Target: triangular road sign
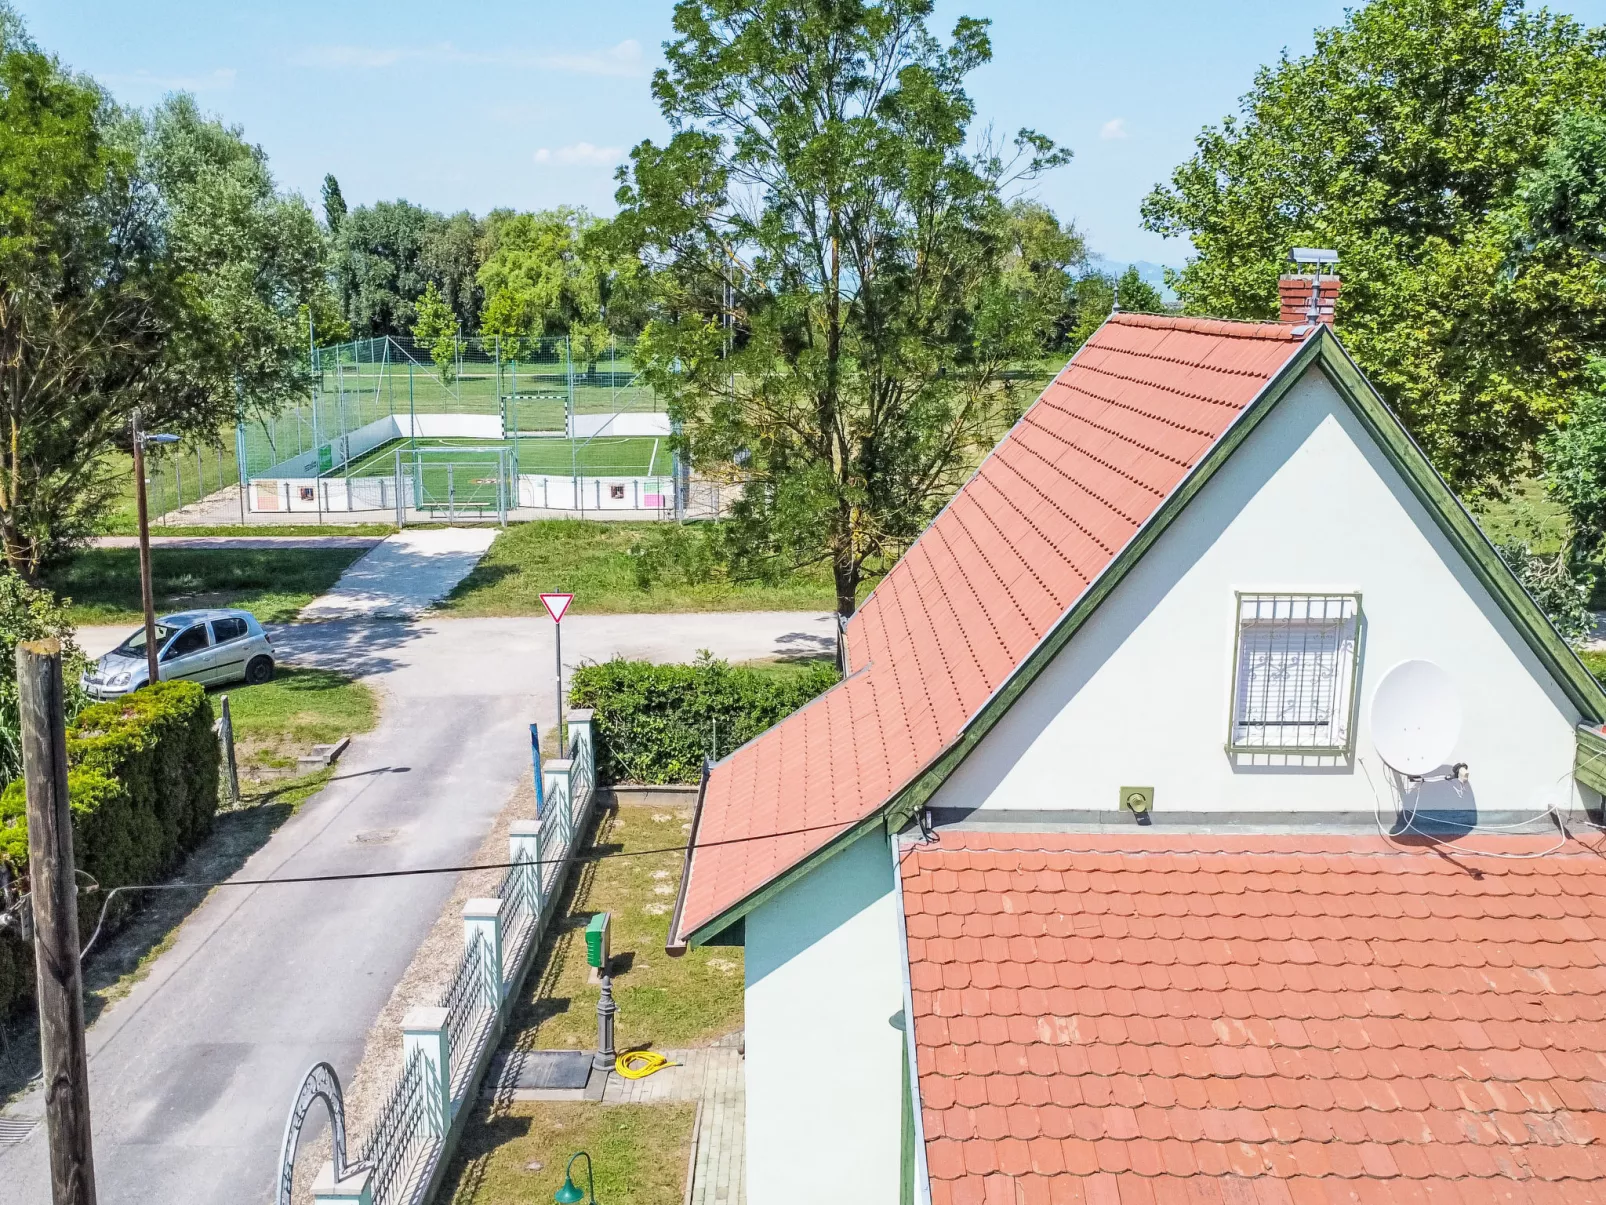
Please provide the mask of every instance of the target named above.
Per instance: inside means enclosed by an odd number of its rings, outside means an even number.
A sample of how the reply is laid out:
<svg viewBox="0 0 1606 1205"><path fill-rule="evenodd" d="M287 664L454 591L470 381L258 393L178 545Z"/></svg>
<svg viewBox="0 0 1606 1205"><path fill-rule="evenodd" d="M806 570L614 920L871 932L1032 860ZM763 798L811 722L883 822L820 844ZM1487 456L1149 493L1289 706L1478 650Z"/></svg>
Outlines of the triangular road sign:
<svg viewBox="0 0 1606 1205"><path fill-rule="evenodd" d="M548 612L555 622L560 622L574 598L573 593L542 593L540 598Z"/></svg>

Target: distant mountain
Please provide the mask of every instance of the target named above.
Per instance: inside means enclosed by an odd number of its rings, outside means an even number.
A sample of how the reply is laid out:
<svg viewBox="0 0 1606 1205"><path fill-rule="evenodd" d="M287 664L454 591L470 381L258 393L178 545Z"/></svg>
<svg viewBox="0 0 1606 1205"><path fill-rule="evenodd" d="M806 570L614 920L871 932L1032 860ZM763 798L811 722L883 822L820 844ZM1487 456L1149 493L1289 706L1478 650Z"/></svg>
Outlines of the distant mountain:
<svg viewBox="0 0 1606 1205"><path fill-rule="evenodd" d="M1166 285L1165 274L1167 266L1147 261L1118 261L1096 254L1089 257L1091 266L1097 271L1119 277L1130 267L1135 267L1140 278L1157 289L1167 303L1175 302L1178 296Z"/></svg>

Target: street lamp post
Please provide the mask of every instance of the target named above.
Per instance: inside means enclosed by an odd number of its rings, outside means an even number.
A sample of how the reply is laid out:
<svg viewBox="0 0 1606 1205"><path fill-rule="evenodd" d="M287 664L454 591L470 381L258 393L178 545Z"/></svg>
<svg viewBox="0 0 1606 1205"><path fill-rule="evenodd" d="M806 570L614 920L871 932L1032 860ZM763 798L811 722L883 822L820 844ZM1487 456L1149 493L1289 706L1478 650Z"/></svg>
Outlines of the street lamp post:
<svg viewBox="0 0 1606 1205"><path fill-rule="evenodd" d="M178 441L178 436L169 434L145 434L140 430L138 409L131 415L131 440L136 490L139 542L139 557L148 677L148 682L153 685L159 681L158 651L156 646L154 605L152 579L144 450L145 444L170 444Z"/></svg>

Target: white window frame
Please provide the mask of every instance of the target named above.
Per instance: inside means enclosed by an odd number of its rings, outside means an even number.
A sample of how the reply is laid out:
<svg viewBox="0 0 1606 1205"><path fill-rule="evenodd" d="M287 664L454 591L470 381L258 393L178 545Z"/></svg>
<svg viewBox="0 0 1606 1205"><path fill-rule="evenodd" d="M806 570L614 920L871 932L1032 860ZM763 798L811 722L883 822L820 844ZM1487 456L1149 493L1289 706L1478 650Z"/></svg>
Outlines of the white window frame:
<svg viewBox="0 0 1606 1205"><path fill-rule="evenodd" d="M1358 592L1314 592L1240 591L1235 594L1234 635L1227 749L1232 754L1348 755L1353 749L1362 621L1361 597Z"/></svg>

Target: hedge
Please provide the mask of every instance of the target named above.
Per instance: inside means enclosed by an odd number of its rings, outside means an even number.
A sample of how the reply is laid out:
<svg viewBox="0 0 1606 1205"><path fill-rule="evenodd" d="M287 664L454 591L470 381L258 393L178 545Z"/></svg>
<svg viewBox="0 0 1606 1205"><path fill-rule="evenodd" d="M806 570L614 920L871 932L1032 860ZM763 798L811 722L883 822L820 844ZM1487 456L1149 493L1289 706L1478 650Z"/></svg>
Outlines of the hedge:
<svg viewBox="0 0 1606 1205"><path fill-rule="evenodd" d="M705 755L723 756L753 738L839 681L837 669L826 662L769 670L735 667L705 654L692 664L658 664L620 659L577 667L571 678L570 705L593 710L599 783L628 782L650 784L697 783Z"/></svg>
<svg viewBox="0 0 1606 1205"><path fill-rule="evenodd" d="M213 709L204 689L195 683L172 681L141 689L124 698L83 708L68 731L69 788L76 864L104 888L158 880L210 831L218 800L219 751L213 728ZM0 796L0 855L19 873L27 868L27 836L24 782L12 781ZM0 939L0 1018L33 993L32 951L13 935ZM99 916L103 895L80 891L79 929L86 940Z"/></svg>

